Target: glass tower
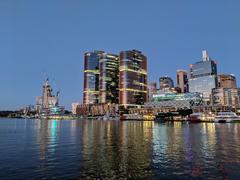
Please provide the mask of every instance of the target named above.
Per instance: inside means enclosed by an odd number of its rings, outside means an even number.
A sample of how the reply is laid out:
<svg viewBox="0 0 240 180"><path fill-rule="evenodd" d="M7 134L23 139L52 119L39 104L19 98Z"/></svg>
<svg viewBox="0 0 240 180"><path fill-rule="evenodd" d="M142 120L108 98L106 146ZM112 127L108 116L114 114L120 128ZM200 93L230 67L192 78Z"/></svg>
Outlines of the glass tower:
<svg viewBox="0 0 240 180"><path fill-rule="evenodd" d="M213 89L217 87L217 66L215 62L208 56L207 51L203 51L202 53L203 53L202 61L194 63L195 64L190 65L190 73L189 88L189 92L199 92L203 94L203 100L208 104L210 103L212 90Z"/></svg>
<svg viewBox="0 0 240 180"><path fill-rule="evenodd" d="M120 63L119 72L120 70L119 77L119 104L125 107L133 107L139 105L143 105L147 100L147 57L140 52L140 51L135 50L131 50L129 51L124 51L120 52Z"/></svg>
<svg viewBox="0 0 240 180"><path fill-rule="evenodd" d="M100 55L99 64L100 75L99 78L99 87L100 93L99 102L102 103L113 103L118 104L119 102L119 90L118 86L119 80L119 57L116 55L104 53Z"/></svg>
<svg viewBox="0 0 240 180"><path fill-rule="evenodd" d="M92 52L89 52L84 54L84 83L83 102L85 104L94 104L99 103L99 62L99 56L104 52L102 51L96 51Z"/></svg>

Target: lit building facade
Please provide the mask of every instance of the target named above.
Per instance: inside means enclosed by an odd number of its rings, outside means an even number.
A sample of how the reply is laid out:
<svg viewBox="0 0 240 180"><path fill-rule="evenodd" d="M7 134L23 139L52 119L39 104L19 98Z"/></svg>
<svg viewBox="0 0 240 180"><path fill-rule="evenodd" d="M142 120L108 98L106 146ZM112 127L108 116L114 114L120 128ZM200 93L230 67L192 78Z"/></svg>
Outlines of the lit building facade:
<svg viewBox="0 0 240 180"><path fill-rule="evenodd" d="M210 104L211 100L211 96L212 90L213 89L217 87L217 66L215 62L208 56L207 51L203 51L203 54L202 61L194 63L195 64L190 65L190 71L189 88L189 92L199 92L203 94L204 101L206 104Z"/></svg>
<svg viewBox="0 0 240 180"><path fill-rule="evenodd" d="M221 88L237 88L236 77L232 74L221 74L219 75L218 76L218 87Z"/></svg>
<svg viewBox="0 0 240 180"><path fill-rule="evenodd" d="M99 58L102 53L105 53L102 51L95 51L93 52L89 52L84 54L84 83L83 102L85 104L94 104L99 103L99 73L100 75L99 66Z"/></svg>
<svg viewBox="0 0 240 180"><path fill-rule="evenodd" d="M64 109L64 108L59 106L59 96L58 98L59 92L57 92L55 96L53 93L53 91L51 86L49 83L48 77L43 85L42 92L42 96L37 97L36 100L36 110L38 114L43 114L47 115L52 114L58 114L63 113Z"/></svg>
<svg viewBox="0 0 240 180"><path fill-rule="evenodd" d="M140 52L140 51L135 50L132 50L128 51L124 51L120 52L120 56L119 77L119 103L121 106L128 107L133 107L139 105L143 105L147 100L148 95L147 94L148 83L147 82L147 57Z"/></svg>
<svg viewBox="0 0 240 180"><path fill-rule="evenodd" d="M203 97L201 93L196 93L198 92L192 93L182 93L166 92L162 92L153 95L152 101L148 102L144 104L144 107L151 108L161 108L170 107L178 109L189 109L193 106L197 106L202 105L203 101Z"/></svg>
<svg viewBox="0 0 240 180"><path fill-rule="evenodd" d="M240 106L240 89L236 88L217 88L212 90L212 104L217 105L228 106L234 108L239 108Z"/></svg>
<svg viewBox="0 0 240 180"><path fill-rule="evenodd" d="M99 69L100 73L99 80L99 103L119 103L119 57L116 55L104 53L103 52L100 56L99 61Z"/></svg>
<svg viewBox="0 0 240 180"><path fill-rule="evenodd" d="M184 70L178 70L177 73L177 88L178 86L181 90L181 93L185 93L188 92L188 81L187 72Z"/></svg>
<svg viewBox="0 0 240 180"><path fill-rule="evenodd" d="M173 88L174 87L174 83L171 77L167 76L164 76L159 78L160 90L162 89Z"/></svg>

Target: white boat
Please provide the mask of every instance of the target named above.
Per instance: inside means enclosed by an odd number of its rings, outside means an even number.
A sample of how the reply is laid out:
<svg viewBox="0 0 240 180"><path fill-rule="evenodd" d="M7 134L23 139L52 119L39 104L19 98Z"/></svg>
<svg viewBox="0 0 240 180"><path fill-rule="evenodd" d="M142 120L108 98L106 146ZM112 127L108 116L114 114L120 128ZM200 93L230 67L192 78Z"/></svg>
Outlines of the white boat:
<svg viewBox="0 0 240 180"><path fill-rule="evenodd" d="M143 120L144 119L142 115L138 114L123 114L120 119L120 120L124 121L124 120L128 121L126 120Z"/></svg>
<svg viewBox="0 0 240 180"><path fill-rule="evenodd" d="M228 123L233 122L240 121L240 116L236 115L236 113L232 112L220 112L215 116L215 120L213 121L220 123Z"/></svg>
<svg viewBox="0 0 240 180"><path fill-rule="evenodd" d="M120 116L118 115L107 114L103 116L102 119L103 120L120 120Z"/></svg>

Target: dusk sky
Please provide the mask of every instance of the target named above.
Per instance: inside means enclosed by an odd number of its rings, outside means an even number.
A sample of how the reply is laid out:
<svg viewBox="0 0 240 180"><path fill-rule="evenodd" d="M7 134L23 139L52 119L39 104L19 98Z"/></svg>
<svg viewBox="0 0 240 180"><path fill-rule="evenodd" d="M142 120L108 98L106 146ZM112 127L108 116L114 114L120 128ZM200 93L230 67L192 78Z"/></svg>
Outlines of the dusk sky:
<svg viewBox="0 0 240 180"><path fill-rule="evenodd" d="M23 106L35 103L36 96L41 95L42 87L46 74L55 91L60 90L60 104L70 109L72 102L82 101L83 81L83 56L84 52L95 50L103 50L110 53L118 53L123 50L137 49L143 52L148 58L149 81L158 81L159 76L168 75L176 79L176 69L185 69L189 72L189 64L201 60L201 50L207 49L211 57L218 62L218 73L230 73L235 74L239 83L240 53L240 0L234 0L157 0L50 0L43 0L39 1L31 0L0 0L0 80L1 84L0 103L0 110L17 109Z"/></svg>

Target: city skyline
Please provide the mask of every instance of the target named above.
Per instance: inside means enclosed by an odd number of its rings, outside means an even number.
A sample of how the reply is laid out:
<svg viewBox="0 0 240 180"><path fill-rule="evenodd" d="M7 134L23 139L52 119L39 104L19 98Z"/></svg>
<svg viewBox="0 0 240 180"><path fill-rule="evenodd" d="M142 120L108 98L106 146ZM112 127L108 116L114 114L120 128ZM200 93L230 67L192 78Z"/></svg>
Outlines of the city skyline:
<svg viewBox="0 0 240 180"><path fill-rule="evenodd" d="M128 2L127 8L122 1L113 3L109 1L91 3L86 1L74 1L70 3L60 0L56 7L54 2L47 2L43 3L27 1L15 3L0 1L0 15L3 19L2 28L0 33L3 38L0 44L1 51L0 55L1 63L0 79L2 83L2 92L0 96L0 110L16 109L29 104L35 104L35 97L41 93L41 87L44 80L44 73L47 73L53 83L53 89L61 91L60 103L70 109L71 102L82 101L83 81L83 59L85 51L102 50L108 53L118 53L125 50L137 49L143 52L148 58L148 82L158 82L159 77L167 75L173 78L176 85L176 69L185 69L189 74L189 65L200 60L202 50L207 49L212 57L218 61L218 73L235 74L239 85L239 77L238 70L240 57L238 44L239 40L239 27L238 20L240 16L238 9L239 1L233 1L225 5L224 1L202 2L195 2L185 1L172 3L160 2ZM125 29L135 21L137 30L133 28ZM98 32L94 27L105 26L105 32L102 27ZM140 9L133 14L131 10L134 7ZM126 23L126 27L119 28L119 24ZM90 15L89 10L95 10L94 15ZM126 9L122 14L121 7ZM110 12L112 17L107 16ZM137 28L139 23L141 29ZM107 28L104 23L108 24Z"/></svg>

